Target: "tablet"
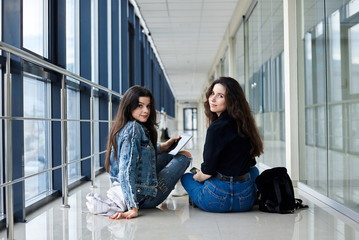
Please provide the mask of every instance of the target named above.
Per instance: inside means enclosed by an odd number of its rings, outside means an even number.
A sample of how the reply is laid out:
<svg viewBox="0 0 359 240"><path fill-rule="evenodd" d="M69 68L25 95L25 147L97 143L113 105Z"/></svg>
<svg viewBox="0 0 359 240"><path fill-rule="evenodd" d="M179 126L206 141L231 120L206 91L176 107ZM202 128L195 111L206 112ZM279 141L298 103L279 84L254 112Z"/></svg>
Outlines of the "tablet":
<svg viewBox="0 0 359 240"><path fill-rule="evenodd" d="M169 154L174 155L176 155L186 144L192 137L192 135L187 133L183 133L182 135L181 133L181 138L173 144L172 145L169 150Z"/></svg>

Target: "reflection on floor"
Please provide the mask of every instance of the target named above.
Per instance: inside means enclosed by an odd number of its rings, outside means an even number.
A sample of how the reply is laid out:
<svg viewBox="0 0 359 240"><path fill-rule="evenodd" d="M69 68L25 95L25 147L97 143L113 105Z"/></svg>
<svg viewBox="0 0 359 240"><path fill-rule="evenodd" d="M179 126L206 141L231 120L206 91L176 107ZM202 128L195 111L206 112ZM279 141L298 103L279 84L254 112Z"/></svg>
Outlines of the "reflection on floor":
<svg viewBox="0 0 359 240"><path fill-rule="evenodd" d="M127 220L111 220L104 216L93 215L87 212L85 201L85 195L91 191L89 182L70 193L69 202L71 208L61 208L61 199L57 200L45 206L29 216L26 223L15 223L15 239L47 239L124 239L128 240L135 239L187 239L194 240L201 239L205 240L212 239L313 239L359 239L359 224L345 217L317 200L302 192L297 192L297 196L303 199L309 205L309 209L297 211L293 214L282 215L259 212L256 208L249 212L241 213L228 213L222 214L205 212L188 205L188 196L180 197L169 197L158 209L141 210L138 218ZM96 180L97 187L94 191L104 195L109 186L108 174L102 174ZM6 230L0 232L0 240L6 240Z"/></svg>
<svg viewBox="0 0 359 240"><path fill-rule="evenodd" d="M309 204L309 209L300 210L292 214L283 215L260 212L256 207L251 212L239 213L208 213L188 205L188 196L178 197L169 197L162 205L155 209L141 210L138 218L127 220L112 220L104 216L93 215L87 212L85 201L86 194L92 191L105 194L110 185L108 176L105 172L96 178L96 184L97 188L91 189L89 182L71 191L69 198L70 208L61 208L61 199L53 201L27 217L27 223L15 223L15 239L27 240L32 239L40 240L57 239L124 239L128 240L137 239L185 239L189 240L234 239L277 239L311 239L315 240L322 239L328 240L333 239L359 239L359 224L351 220L319 201L304 192L297 190L295 196L303 199L305 204ZM193 165L199 166L201 153L194 145L189 145L195 158ZM6 240L6 230L1 230L0 235L0 240Z"/></svg>

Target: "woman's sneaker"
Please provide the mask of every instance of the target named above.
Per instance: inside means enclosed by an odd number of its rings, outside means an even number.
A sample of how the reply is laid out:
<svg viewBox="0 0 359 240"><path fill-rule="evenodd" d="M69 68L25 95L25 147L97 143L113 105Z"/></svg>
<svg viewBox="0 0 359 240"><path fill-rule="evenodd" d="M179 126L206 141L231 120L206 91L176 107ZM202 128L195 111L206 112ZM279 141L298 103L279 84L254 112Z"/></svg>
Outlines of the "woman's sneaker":
<svg viewBox="0 0 359 240"><path fill-rule="evenodd" d="M179 197L187 195L187 194L186 190L185 190L180 182L178 182L175 186L174 190L172 190L171 195L174 197Z"/></svg>

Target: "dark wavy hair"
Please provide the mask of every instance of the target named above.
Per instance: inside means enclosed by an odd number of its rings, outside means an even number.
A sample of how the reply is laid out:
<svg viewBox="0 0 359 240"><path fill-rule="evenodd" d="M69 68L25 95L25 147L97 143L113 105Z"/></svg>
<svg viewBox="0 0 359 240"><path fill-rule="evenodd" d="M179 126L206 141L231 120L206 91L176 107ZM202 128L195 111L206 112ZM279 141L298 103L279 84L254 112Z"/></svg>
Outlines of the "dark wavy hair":
<svg viewBox="0 0 359 240"><path fill-rule="evenodd" d="M114 155L117 160L118 150L116 140L116 134L125 126L127 122L136 120L132 116L132 112L138 107L139 103L139 97L150 97L150 115L146 123L141 123L149 130L150 134L149 138L152 143L154 147L156 152L155 156L157 156L157 136L156 125L157 127L156 118L156 114L155 101L153 96L151 92L147 88L140 86L133 86L126 91L122 98L114 121L111 126L108 138L107 146L107 150L105 164L106 171L109 172L110 168L110 158L112 146L114 149Z"/></svg>
<svg viewBox="0 0 359 240"><path fill-rule="evenodd" d="M205 114L207 117L209 125L218 118L217 114L210 111L209 101L209 97L211 94L215 85L220 83L226 90L225 97L226 105L226 109L230 117L235 120L237 124L238 132L241 136L246 137L250 140L251 148L250 153L252 157L256 157L260 156L263 152L263 143L258 129L251 110L249 105L245 97L243 90L240 85L235 79L228 77L222 77L212 82L212 83L207 90L206 95L206 101L204 102Z"/></svg>

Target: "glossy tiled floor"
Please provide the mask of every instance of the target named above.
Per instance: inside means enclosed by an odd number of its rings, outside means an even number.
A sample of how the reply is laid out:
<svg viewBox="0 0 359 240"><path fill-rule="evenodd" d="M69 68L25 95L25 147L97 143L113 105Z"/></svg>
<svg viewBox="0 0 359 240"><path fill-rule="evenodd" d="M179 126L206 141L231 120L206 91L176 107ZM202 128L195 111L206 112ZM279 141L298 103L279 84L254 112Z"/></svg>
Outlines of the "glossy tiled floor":
<svg viewBox="0 0 359 240"><path fill-rule="evenodd" d="M248 240L257 239L294 239L311 239L315 240L322 239L328 240L333 239L359 239L359 224L349 219L321 202L301 191L296 190L296 197L303 199L305 203L309 205L309 209L297 211L296 213L285 215L265 213L258 211L255 207L251 212L239 213L228 213L222 214L205 212L188 205L188 196L180 197L169 197L159 208L148 210L141 210L138 218L127 220L111 220L107 217L94 215L87 213L85 198L86 194L93 191L105 194L110 185L107 173L96 177L96 188L92 191L88 182L70 192L69 200L70 208L61 208L61 199L55 200L27 217L27 223L15 223L15 239L27 240L32 239L112 239L124 239L128 240L137 239L185 239L192 240L229 239L244 239ZM191 142L188 146L194 156L194 161L193 165L198 166L200 162L195 159L200 159L201 151ZM0 235L0 240L6 240L6 230L1 230Z"/></svg>

